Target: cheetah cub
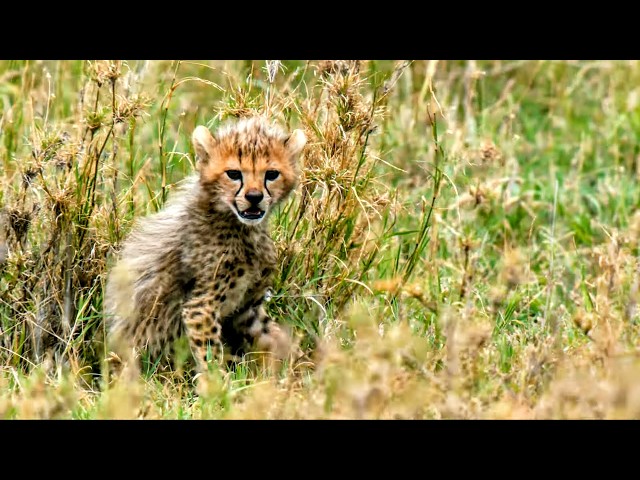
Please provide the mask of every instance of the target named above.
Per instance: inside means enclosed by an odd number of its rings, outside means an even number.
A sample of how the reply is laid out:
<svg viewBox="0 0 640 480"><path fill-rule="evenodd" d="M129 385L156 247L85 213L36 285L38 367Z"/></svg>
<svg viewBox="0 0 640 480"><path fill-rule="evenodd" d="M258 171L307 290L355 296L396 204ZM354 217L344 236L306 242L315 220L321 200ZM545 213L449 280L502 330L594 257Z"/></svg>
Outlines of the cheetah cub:
<svg viewBox="0 0 640 480"><path fill-rule="evenodd" d="M298 159L307 141L302 131L297 129L290 134L261 118L253 117L219 129L214 137L205 126L198 126L191 136L197 157L198 173L188 178L183 188L171 197L163 210L143 219L124 244L120 257L108 276L104 298L109 346L118 353L131 349L147 349L154 356L166 353L177 338L186 335L199 372L203 371L209 358L220 358L221 352L239 355L252 349L270 352L280 359L288 355L290 343L286 332L267 316L263 306L276 264L275 247L269 235L266 219L275 205L287 197L297 184L299 175Z"/></svg>

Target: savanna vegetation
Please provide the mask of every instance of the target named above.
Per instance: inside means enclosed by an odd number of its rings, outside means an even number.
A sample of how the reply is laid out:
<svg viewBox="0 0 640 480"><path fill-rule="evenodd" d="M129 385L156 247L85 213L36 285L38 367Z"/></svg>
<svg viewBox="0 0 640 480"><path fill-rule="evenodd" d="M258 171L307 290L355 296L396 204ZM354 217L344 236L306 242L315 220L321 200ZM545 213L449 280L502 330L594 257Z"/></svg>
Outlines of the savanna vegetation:
<svg viewBox="0 0 640 480"><path fill-rule="evenodd" d="M304 419L577 418L637 418L640 414L639 322L640 150L640 62L630 61L13 61L0 61L0 418ZM289 129L302 128L307 136L301 183L295 194L270 219L280 258L269 314L293 329L304 356L266 367L250 354L227 372L211 371L198 389L184 369L160 371L147 361L138 379L113 379L108 373L113 356L105 346L102 295L106 274L116 251L138 218L160 209L181 181L195 169L190 135L197 124L210 126L255 113L267 115Z"/></svg>

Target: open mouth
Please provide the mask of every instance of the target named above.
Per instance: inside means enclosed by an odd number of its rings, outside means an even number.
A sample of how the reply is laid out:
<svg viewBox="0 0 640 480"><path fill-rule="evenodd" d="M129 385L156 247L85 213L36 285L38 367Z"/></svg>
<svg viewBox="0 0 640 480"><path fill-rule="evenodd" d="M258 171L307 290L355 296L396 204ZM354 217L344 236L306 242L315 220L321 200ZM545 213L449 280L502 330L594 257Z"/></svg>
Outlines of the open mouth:
<svg viewBox="0 0 640 480"><path fill-rule="evenodd" d="M240 216L245 219L250 220L256 220L260 219L264 216L265 212L262 210L258 208L250 208L243 211L239 211Z"/></svg>

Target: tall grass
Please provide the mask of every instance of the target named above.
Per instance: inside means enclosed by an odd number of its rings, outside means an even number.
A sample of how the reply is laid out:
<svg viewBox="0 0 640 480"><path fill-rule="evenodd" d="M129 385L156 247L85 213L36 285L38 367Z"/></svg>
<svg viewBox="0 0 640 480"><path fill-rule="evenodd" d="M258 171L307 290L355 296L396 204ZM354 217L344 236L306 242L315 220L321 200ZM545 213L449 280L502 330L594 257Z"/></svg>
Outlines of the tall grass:
<svg viewBox="0 0 640 480"><path fill-rule="evenodd" d="M639 66L637 62L577 61L216 61L0 61L0 342L0 416L11 418L584 418L637 417L640 402L637 390L638 296L638 134L640 126ZM112 256L136 219L161 208L177 184L194 169L189 135L201 122L214 129L222 120L263 113L289 128L303 128L308 139L300 188L271 220L280 260L270 315L293 327L307 356L278 370L257 368L249 357L225 375L212 373L199 393L180 369L109 384L101 305L103 282Z"/></svg>

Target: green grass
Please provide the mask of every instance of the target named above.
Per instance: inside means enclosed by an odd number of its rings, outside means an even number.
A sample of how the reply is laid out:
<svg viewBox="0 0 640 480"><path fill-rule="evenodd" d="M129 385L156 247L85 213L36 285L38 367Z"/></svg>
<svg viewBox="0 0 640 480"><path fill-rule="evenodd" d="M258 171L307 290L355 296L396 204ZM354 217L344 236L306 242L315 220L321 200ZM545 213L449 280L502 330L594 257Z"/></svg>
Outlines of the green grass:
<svg viewBox="0 0 640 480"><path fill-rule="evenodd" d="M0 61L0 411L2 418L635 418L640 415L638 348L638 259L640 179L640 64L635 61L448 61L286 62L232 61L14 61ZM308 138L301 187L270 219L281 262L269 314L294 329L307 355L304 362L265 368L249 356L224 375L211 371L196 389L188 367L166 372L147 365L141 376L113 383L108 375L101 302L105 276L113 256L137 219L161 208L179 181L194 170L190 133L200 123L215 129L223 120L263 112L290 129L303 128Z"/></svg>

